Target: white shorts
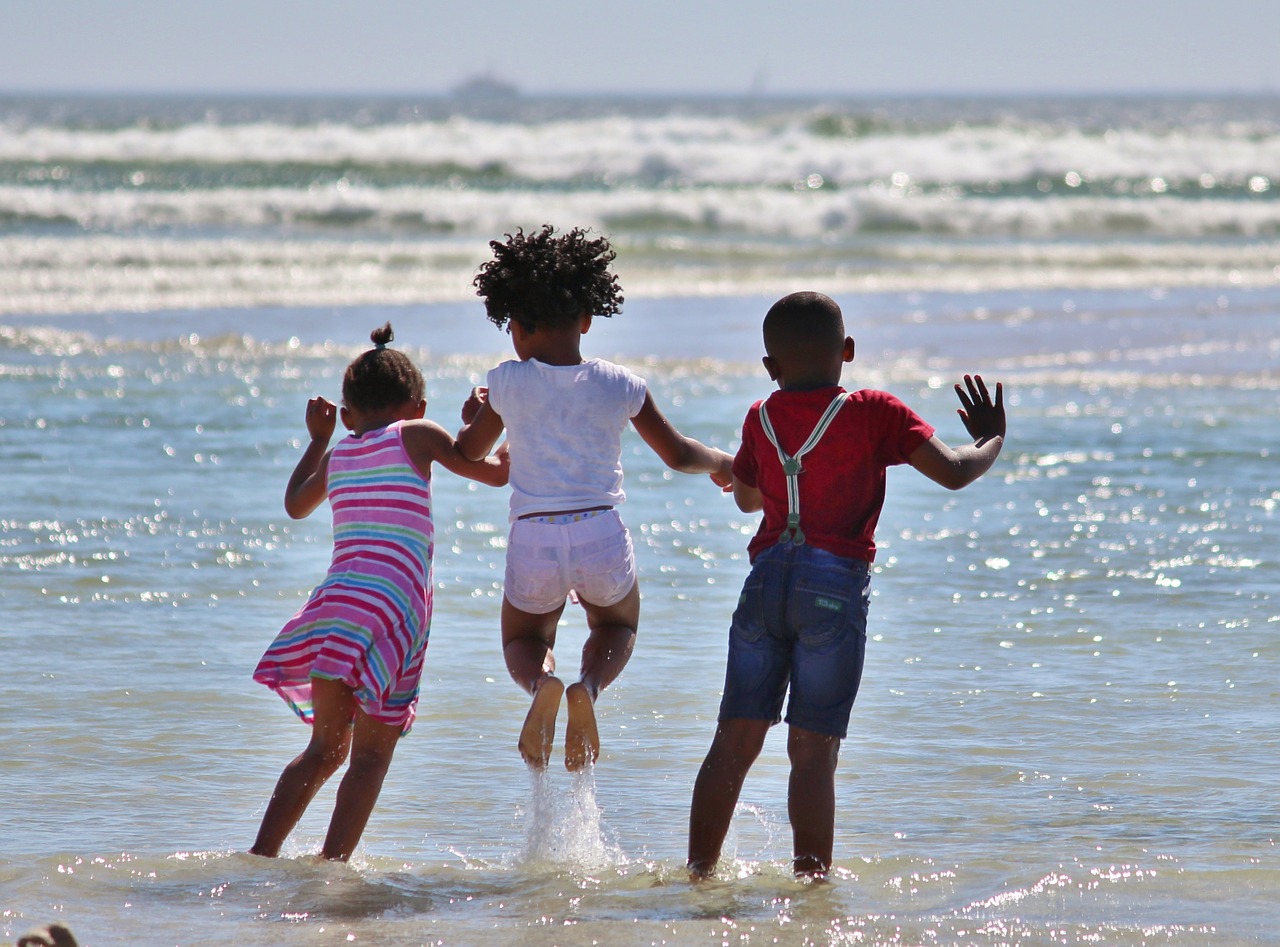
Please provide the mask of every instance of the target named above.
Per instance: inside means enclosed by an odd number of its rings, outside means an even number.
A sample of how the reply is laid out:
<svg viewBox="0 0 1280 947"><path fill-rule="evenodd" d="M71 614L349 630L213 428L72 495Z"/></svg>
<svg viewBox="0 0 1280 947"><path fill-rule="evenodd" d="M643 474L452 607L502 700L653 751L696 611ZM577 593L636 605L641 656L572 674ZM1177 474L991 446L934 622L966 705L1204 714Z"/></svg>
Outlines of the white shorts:
<svg viewBox="0 0 1280 947"><path fill-rule="evenodd" d="M504 595L516 609L532 614L545 614L562 606L572 591L589 604L606 608L621 601L635 585L637 570L631 538L617 511L608 510L575 522L560 524L518 519L512 524L507 548Z"/></svg>

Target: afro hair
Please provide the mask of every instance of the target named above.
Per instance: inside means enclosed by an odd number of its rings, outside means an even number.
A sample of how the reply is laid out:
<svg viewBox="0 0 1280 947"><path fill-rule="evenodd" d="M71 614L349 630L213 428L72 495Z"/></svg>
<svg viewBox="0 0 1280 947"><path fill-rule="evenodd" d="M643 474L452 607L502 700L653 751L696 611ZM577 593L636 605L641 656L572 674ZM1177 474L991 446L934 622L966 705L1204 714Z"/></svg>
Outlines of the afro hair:
<svg viewBox="0 0 1280 947"><path fill-rule="evenodd" d="M609 268L616 255L605 237L589 238L587 231L577 227L560 235L549 223L533 233L506 234L506 241L490 241L494 257L482 265L473 281L478 295L484 299L487 317L499 328L509 328L510 321L515 320L528 330L566 325L584 316L612 316L620 311L624 299L616 277Z"/></svg>

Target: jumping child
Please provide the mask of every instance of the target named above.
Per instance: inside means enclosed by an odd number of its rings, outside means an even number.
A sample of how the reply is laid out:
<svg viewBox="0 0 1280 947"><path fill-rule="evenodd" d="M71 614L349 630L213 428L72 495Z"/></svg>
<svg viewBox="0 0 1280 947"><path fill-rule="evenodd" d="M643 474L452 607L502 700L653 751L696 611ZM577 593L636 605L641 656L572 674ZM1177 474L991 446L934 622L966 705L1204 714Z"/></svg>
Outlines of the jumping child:
<svg viewBox="0 0 1280 947"><path fill-rule="evenodd" d="M504 658L511 677L533 697L517 746L529 766L543 769L549 760L562 695L568 707L564 762L570 771L579 771L599 756L599 738L593 705L599 693L620 674L632 653L639 615L639 592L632 540L615 507L624 502L621 435L629 422L669 468L686 473L708 473L722 489L730 484L732 456L680 434L659 411L644 381L623 367L601 359L584 359L579 347L594 318L618 313L624 298L609 265L616 256L604 237L592 239L580 228L559 235L547 224L535 233L508 235L506 241L492 241L493 258L482 265L474 281L490 321L509 330L517 359L504 362L489 372L487 389L476 389L464 409L457 445L463 455L477 459L488 453L506 428L510 452L511 519L501 617ZM586 612L589 634L583 647L579 679L567 687L555 674L556 627L572 591Z"/></svg>
<svg viewBox="0 0 1280 947"><path fill-rule="evenodd" d="M433 461L456 474L498 487L507 483L505 455L470 461L457 452L452 435L425 418L424 378L406 355L386 347L394 336L389 322L370 334L375 345L348 365L342 382L342 409L321 397L311 398L305 413L310 442L286 486L285 510L294 519L306 517L328 498L333 511L334 552L327 576L272 642L254 672L254 679L274 689L312 729L309 745L280 775L250 853L274 857L320 788L350 755L351 763L340 785L322 853L325 859L346 861L358 843L378 797L399 737L408 732L414 719L432 608L431 573L433 546L430 476ZM329 449L338 415L351 434Z"/></svg>
<svg viewBox="0 0 1280 947"><path fill-rule="evenodd" d="M752 565L732 620L725 686L713 743L697 777L691 806L688 866L695 879L713 873L747 773L760 752L768 729L779 720L788 687L789 818L793 832L793 869L798 875L824 877L832 862L835 807L834 771L862 673L869 597L869 567L875 555L874 531L885 497L886 467L906 463L946 488L959 490L989 470L1001 450L1006 428L1002 386L997 385L994 404L980 375L955 385L962 407L958 414L975 442L953 450L936 436L932 427L890 393L868 390L849 393L839 386L842 365L854 361L854 339L846 336L841 311L832 299L817 293L795 293L776 302L764 319L765 369L780 389L748 411L733 468L734 498L742 512L764 511L763 520L748 549Z"/></svg>

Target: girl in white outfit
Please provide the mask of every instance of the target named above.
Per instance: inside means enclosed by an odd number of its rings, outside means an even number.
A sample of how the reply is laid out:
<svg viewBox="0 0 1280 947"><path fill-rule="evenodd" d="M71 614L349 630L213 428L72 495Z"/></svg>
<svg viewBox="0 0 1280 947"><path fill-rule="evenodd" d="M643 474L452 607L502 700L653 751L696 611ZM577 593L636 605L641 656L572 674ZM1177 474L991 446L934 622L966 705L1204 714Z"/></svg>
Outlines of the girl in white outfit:
<svg viewBox="0 0 1280 947"><path fill-rule="evenodd" d="M615 256L606 239L576 229L560 235L548 224L532 234L507 235L506 241L491 241L494 257L483 265L474 282L491 321L510 332L518 360L504 362L489 372L487 388L476 388L464 409L457 447L467 458L484 458L506 430L510 449L511 521L501 618L504 657L511 677L533 696L518 742L527 764L542 769L550 758L556 718L562 695L568 706L564 764L573 772L595 761L600 749L593 705L600 691L620 675L633 650L639 614L639 594L630 535L615 508L624 501L620 435L629 422L669 468L686 473L707 473L722 490L732 483L732 455L679 434L658 409L644 381L622 366L600 359L584 359L579 348L595 317L617 314L624 299L609 266ZM555 673L554 647L558 622L572 591L584 609L589 629L578 680L566 687Z"/></svg>

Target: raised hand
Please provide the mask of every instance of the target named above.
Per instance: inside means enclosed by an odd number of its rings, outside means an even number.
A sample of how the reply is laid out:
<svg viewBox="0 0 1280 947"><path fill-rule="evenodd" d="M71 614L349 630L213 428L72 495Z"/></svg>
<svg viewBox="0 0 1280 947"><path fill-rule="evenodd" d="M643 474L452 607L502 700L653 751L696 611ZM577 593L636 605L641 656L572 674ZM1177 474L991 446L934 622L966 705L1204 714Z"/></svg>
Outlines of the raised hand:
<svg viewBox="0 0 1280 947"><path fill-rule="evenodd" d="M959 384L955 384L955 390L963 407L958 410L958 414L970 435L979 443L993 437L1004 437L1006 432L1006 420L1001 383L997 383L994 401L980 375L964 375L964 387Z"/></svg>
<svg viewBox="0 0 1280 947"><path fill-rule="evenodd" d="M488 388L481 386L472 389L469 397L462 407L461 418L464 424L469 424L474 420L480 409L487 402Z"/></svg>
<svg viewBox="0 0 1280 947"><path fill-rule="evenodd" d="M337 406L323 397L318 396L309 400L306 409L306 425L312 440L320 440L327 443L332 436L336 426L337 416Z"/></svg>

